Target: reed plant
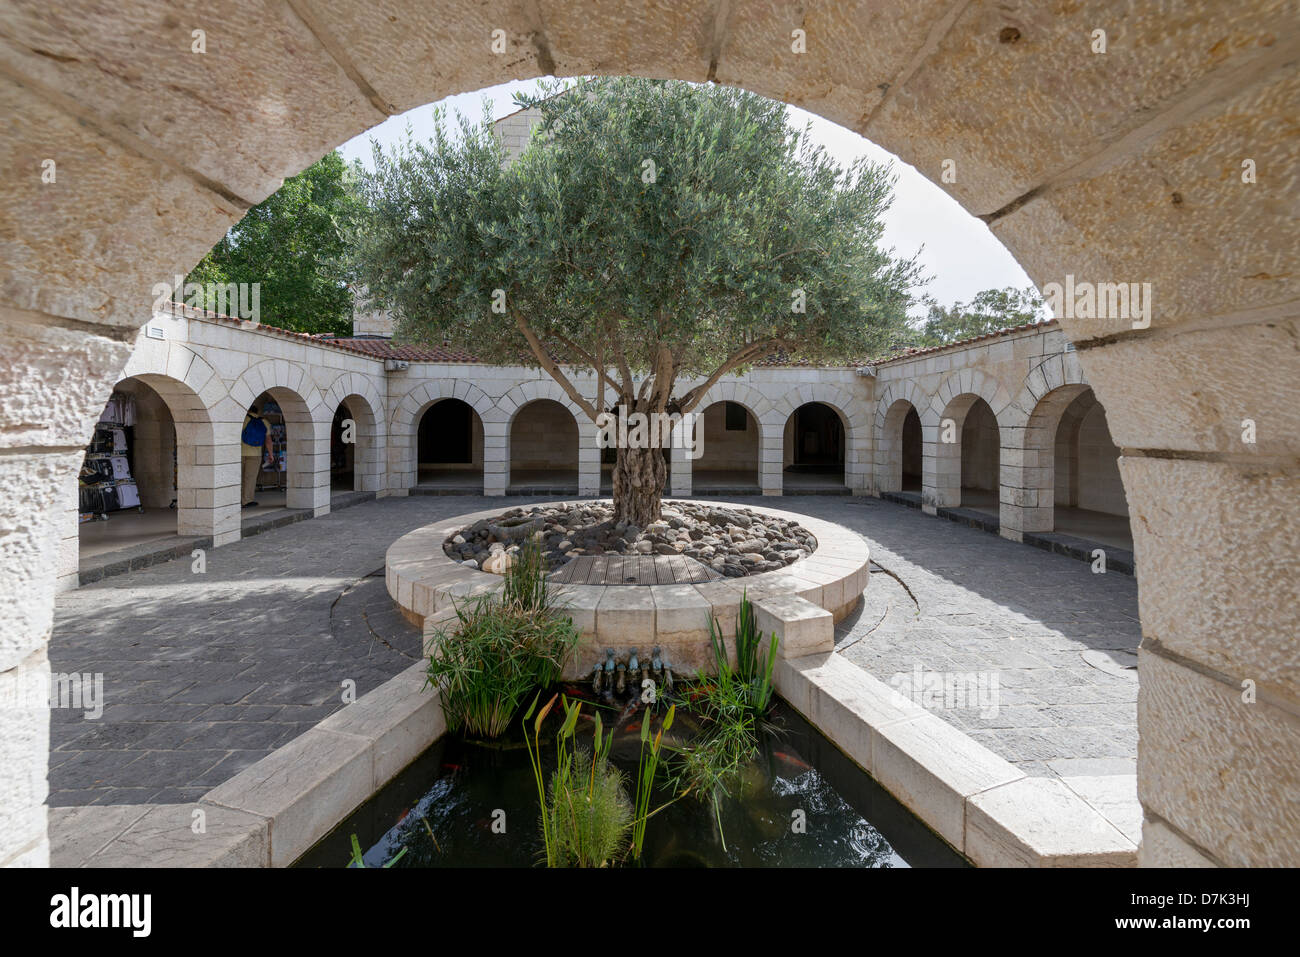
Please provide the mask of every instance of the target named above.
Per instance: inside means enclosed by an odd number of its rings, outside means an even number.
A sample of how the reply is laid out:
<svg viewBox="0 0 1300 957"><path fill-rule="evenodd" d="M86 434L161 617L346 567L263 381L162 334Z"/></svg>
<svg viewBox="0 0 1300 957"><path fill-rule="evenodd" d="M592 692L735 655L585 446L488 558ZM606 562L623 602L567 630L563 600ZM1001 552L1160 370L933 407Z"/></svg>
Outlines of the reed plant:
<svg viewBox="0 0 1300 957"><path fill-rule="evenodd" d="M533 771L541 810L541 824L547 867L603 867L618 858L625 846L632 810L625 791L621 772L610 763L608 757L615 731L605 734L599 712L594 715L594 745L590 750L576 743L576 727L582 702L559 698L566 716L556 735L557 762L547 789L541 762L541 727L558 698L554 694L533 720L530 739L527 724L536 709L536 697L525 716L525 741Z"/></svg>
<svg viewBox="0 0 1300 957"><path fill-rule="evenodd" d="M565 661L580 639L570 617L562 616L552 605L552 597L539 544L532 540L523 547L505 577L502 593L479 596L455 605L456 621L436 634L427 672L427 683L439 690L449 730L494 739L504 733L516 712L531 690L548 686L560 678Z"/></svg>
<svg viewBox="0 0 1300 957"><path fill-rule="evenodd" d="M670 705L659 732L651 736L651 715L648 711L641 725L637 783L635 799L635 813L632 825L631 856L635 860L641 859L647 824L650 818L683 795L678 795L655 810L650 812L650 803L663 745L663 735L672 728L676 705Z"/></svg>

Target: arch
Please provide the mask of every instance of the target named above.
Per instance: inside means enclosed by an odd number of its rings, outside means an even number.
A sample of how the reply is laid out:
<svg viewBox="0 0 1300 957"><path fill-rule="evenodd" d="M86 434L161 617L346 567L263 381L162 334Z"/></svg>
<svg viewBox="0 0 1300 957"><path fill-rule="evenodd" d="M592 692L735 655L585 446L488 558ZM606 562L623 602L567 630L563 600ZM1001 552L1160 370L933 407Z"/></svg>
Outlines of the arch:
<svg viewBox="0 0 1300 957"><path fill-rule="evenodd" d="M994 469L994 501L998 501L1003 444L1011 440L1009 433L1024 421L1010 405L1008 391L996 378L977 369L966 368L952 374L941 383L930 403L929 414L922 417L924 459L922 496L924 505L931 508L960 506L962 502L964 456L969 469L971 450L967 448L965 432L968 415L978 402L989 411L997 431L996 446L991 451L996 454L998 464Z"/></svg>
<svg viewBox="0 0 1300 957"><path fill-rule="evenodd" d="M843 415L833 407L821 402L809 402L795 408L786 420L783 430L783 494L796 494L817 491L838 491L846 486L847 431Z"/></svg>
<svg viewBox="0 0 1300 957"><path fill-rule="evenodd" d="M238 448L232 448L219 436L221 407L227 393L226 385L207 361L183 342L155 340L142 336L123 370L122 379L138 379L160 396L177 426L176 446L177 533L183 536L211 537L217 545L238 539L240 526L239 505Z"/></svg>
<svg viewBox="0 0 1300 957"><path fill-rule="evenodd" d="M237 448L244 415L251 404L263 394L269 394L279 406L284 419L286 442L285 507L292 509L311 509L316 515L328 512L330 491L329 468L329 441L334 409L329 406L319 390L311 389L305 366L279 359L261 361L251 366L230 386L228 399L221 404L221 426L219 433L228 437L225 441Z"/></svg>
<svg viewBox="0 0 1300 957"><path fill-rule="evenodd" d="M870 418L864 402L840 386L825 382L805 382L787 392L772 402L769 433L775 440L769 438L765 445L765 473L775 467L778 490L782 488L784 473L784 440L786 424L797 408L810 403L818 403L829 407L839 415L844 431L844 483L853 494L862 494L866 489L868 471L871 463L873 438Z"/></svg>
<svg viewBox="0 0 1300 957"><path fill-rule="evenodd" d="M354 447L352 451L353 473L352 491L376 492L385 487L387 428L381 428L387 421L382 398L372 379L364 374L350 372L339 375L324 392L324 406L335 415L340 407L345 405L355 422ZM331 429L331 446L334 437Z"/></svg>
<svg viewBox="0 0 1300 957"><path fill-rule="evenodd" d="M709 393L695 408L700 416L695 425L700 457L690 462L692 491L697 494L753 494L759 492L763 449L763 432L759 416L752 407L740 400L723 398L721 392L712 388ZM744 428L738 436L728 419L727 404L732 404L745 412ZM735 390L734 394L744 394L745 390ZM719 397L709 402L709 394Z"/></svg>
<svg viewBox="0 0 1300 957"><path fill-rule="evenodd" d="M581 428L572 415L572 409L548 396L526 401L511 413L507 433L509 453L509 490L517 493L544 494L548 493L569 494L577 491L583 445Z"/></svg>
<svg viewBox="0 0 1300 957"><path fill-rule="evenodd" d="M508 476L514 459L511 438L516 417L527 406L542 399L560 404L572 416L578 433L576 486L579 495L598 495L600 491L600 449L598 445L595 425L557 382L549 378L534 378L515 385L496 401L496 405L506 419L504 467ZM562 494L569 494L573 486L565 470L557 470L564 471L566 475L537 476L546 479L546 486L565 490ZM512 479L508 479L509 484L516 484Z"/></svg>
<svg viewBox="0 0 1300 957"><path fill-rule="evenodd" d="M1080 381L1058 386L1043 394L1033 407L1024 431L1024 444L1019 467L1004 469L1003 512L1013 517L1020 532L1063 531L1074 536L1132 549L1132 538L1127 532L1127 507L1118 470L1119 451L1109 437L1104 410L1089 385ZM1080 438L1085 422L1088 434L1085 490L1080 494Z"/></svg>
<svg viewBox="0 0 1300 957"><path fill-rule="evenodd" d="M4 215L14 240L1 287L6 308L31 311L65 339L40 342L37 362L14 364L5 398L53 385L68 424L49 429L34 453L66 472L55 457L79 442L93 413L42 359L81 349L85 375L99 390L119 377L123 351L104 346L84 324L135 326L140 318L121 289L140 289L198 259L249 208L323 152L402 109L520 77L590 71L727 82L786 100L868 136L934 179L948 156L961 156L962 174L949 193L992 228L1039 284L1069 275L1157 279L1164 296L1151 335L1091 319L1062 320L1066 334L1091 345L1085 364L1112 412L1119 445L1163 454L1126 457L1125 479L1143 515L1143 619L1161 641L1144 649L1144 678L1187 707L1142 709L1144 800L1151 860L1295 863L1300 825L1272 795L1300 781L1285 708L1262 698L1247 730L1221 699L1235 697L1231 674L1252 673L1293 701L1298 681L1280 650L1293 635L1292 609L1276 595L1290 570L1277 556L1294 554L1294 524L1285 520L1298 489L1295 326L1297 320L1287 177L1263 178L1248 190L1222 171L1222 153L1188 148L1199 141L1248 142L1253 154L1293 158L1287 122L1294 92L1292 26L1276 4L1246 5L1233 26L1244 38L1213 59L1194 55L1206 48L1206 3L1164 17L1128 18L1132 41L1108 55L1124 58L1129 96L1111 97L1114 71L1084 71L1057 50L1089 27L1078 10L1063 7L1016 13L984 6L918 8L900 25L874 21L854 5L830 5L817 13L820 35L848 38L779 60L755 36L780 34L770 16L744 9L719 19L716 4L683 4L660 23L635 14L587 17L571 2L548 6L545 25L526 11L503 15L510 56L469 56L459 31L411 28L428 22L421 4L396 0L391 17L375 17L348 0L313 7L312 23L285 20L276 31L251 31L218 71L201 62L142 61L138 83L87 82L95 59L132 46L135 18L69 0L60 15L94 22L95 30L72 39L57 19L6 15L27 48L68 54L14 59L13 112L30 118L13 149L33 156L50 136L91 149L106 175L51 193L16 170ZM40 647L52 606L41 591L14 631L35 636L6 651L6 668ZM44 861L43 822L18 827L0 845L0 861ZM198 98L216 104L198 136L192 123L151 124L139 118L159 109L187 117ZM1259 753L1272 759L1269 787L1217 787L1225 773L1248 774ZM1261 409L1260 441L1243 457L1235 409ZM1218 245L1248 251L1248 267L1224 270L1204 242L1213 229ZM1186 489L1242 504L1186 517ZM1188 757L1173 746L1209 722L1223 729ZM34 527L18 543L42 568L50 537ZM39 774L40 747L18 751L17 772ZM999 29L1011 19L1032 43L1002 44ZM474 11L453 7L447 17L478 23ZM324 98L339 105L326 118L312 106ZM38 514L56 492L31 493ZM1221 825L1242 818L1256 822L1249 832ZM124 145L123 128L147 149ZM671 42L684 35L712 42Z"/></svg>
<svg viewBox="0 0 1300 957"><path fill-rule="evenodd" d="M484 485L485 427L481 417L468 402L448 396L428 404L423 408L415 430L417 486L438 488L444 492L468 492L481 495Z"/></svg>
<svg viewBox="0 0 1300 957"><path fill-rule="evenodd" d="M466 402L478 416L484 427L484 473L485 487L490 474L503 472L505 460L505 414L482 389L468 380L459 378L438 378L413 385L400 399L393 403L389 428L390 441L388 451L389 489L403 493L416 485L418 480L417 446L419 422L430 406L443 399L454 398ZM499 487L504 491L504 480Z"/></svg>

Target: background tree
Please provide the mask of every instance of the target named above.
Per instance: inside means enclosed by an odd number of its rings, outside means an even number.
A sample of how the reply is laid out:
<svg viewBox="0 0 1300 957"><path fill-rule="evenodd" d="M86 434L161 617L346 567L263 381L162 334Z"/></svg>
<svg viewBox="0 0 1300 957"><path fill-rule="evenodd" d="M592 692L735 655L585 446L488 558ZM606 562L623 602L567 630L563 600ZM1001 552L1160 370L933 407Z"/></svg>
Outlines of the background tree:
<svg viewBox="0 0 1300 957"><path fill-rule="evenodd" d="M350 259L349 226L359 207L355 171L346 166L339 152L331 152L302 172L284 182L280 189L248 212L196 266L186 281L204 283L260 283L260 320L265 323L301 332L351 335L352 295L347 286Z"/></svg>
<svg viewBox="0 0 1300 957"><path fill-rule="evenodd" d="M905 319L919 267L877 247L894 184L889 169L860 160L844 170L787 123L785 106L742 91L670 81L602 77L565 94L558 85L516 103L541 110L542 122L519 160L508 166L487 117L477 126L461 117L456 137L438 113L430 143L407 141L386 152L376 146L373 173L362 173L362 192L370 214L358 242L359 274L375 298L393 308L400 336L418 340L470 342L484 360L517 363L522 357L545 370L594 423L601 412L626 406L627 413L691 413L718 378L779 352L822 363L847 360L876 352ZM657 518L666 470L659 450L619 448L613 474L615 516L643 527ZM570 375L585 366L598 384L584 396Z"/></svg>
<svg viewBox="0 0 1300 957"><path fill-rule="evenodd" d="M932 302L915 344L919 346L936 346L1011 327L1044 320L1048 315L1044 302L1036 289L1031 286L1021 290L1010 287L983 290L975 295L970 303L957 302L947 308Z"/></svg>

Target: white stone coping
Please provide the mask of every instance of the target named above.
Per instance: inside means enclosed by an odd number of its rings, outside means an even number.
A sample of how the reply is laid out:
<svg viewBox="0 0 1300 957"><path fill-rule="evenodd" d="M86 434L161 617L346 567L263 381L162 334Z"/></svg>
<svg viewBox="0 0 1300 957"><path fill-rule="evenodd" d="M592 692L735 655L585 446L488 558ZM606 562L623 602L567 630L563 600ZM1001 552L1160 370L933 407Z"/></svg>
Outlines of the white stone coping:
<svg viewBox="0 0 1300 957"><path fill-rule="evenodd" d="M1092 804L1064 779L1028 776L1004 759L836 653L823 653L778 660L774 674L774 687L785 700L951 846L978 866L1137 866L1137 846L1126 818L1128 809Z"/></svg>
<svg viewBox="0 0 1300 957"><path fill-rule="evenodd" d="M294 862L431 745L446 729L438 695L424 688L426 664L417 663L204 795L196 804L173 805L94 806L50 809L51 865L65 867L284 867ZM202 830L196 830L197 812L201 812Z"/></svg>
<svg viewBox="0 0 1300 957"><path fill-rule="evenodd" d="M860 535L835 523L792 512L725 501L709 502L713 505L796 522L817 538L817 547L811 555L779 569L755 575L696 584L648 585L559 585L560 600L585 640L565 673L571 678L586 673L593 662L586 659L606 645L616 647L620 653L631 647L659 645L670 655L674 670L695 670L711 662L708 634L709 616L716 617L724 635L732 635L742 594L754 601L793 595L825 610L838 622L854 607L869 581L869 548ZM396 540L386 553L385 576L389 595L424 625L446 619L446 614L460 601L501 588L501 576L465 566L443 553L445 539L482 519L498 517L506 508L497 508L451 517L415 530ZM591 505L590 499L529 504L512 507Z"/></svg>

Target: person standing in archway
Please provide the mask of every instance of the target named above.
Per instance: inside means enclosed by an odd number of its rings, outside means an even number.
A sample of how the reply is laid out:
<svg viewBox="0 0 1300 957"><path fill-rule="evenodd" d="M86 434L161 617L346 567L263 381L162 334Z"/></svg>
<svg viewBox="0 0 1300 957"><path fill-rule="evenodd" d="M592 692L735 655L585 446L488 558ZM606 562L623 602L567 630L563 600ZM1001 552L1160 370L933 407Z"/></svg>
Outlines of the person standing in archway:
<svg viewBox="0 0 1300 957"><path fill-rule="evenodd" d="M244 421L241 434L242 495L241 500L243 508L255 507L257 503L254 499L257 476L259 472L264 452L273 457L273 450L270 437L270 430L265 420L261 416L258 408L255 403L249 409Z"/></svg>

